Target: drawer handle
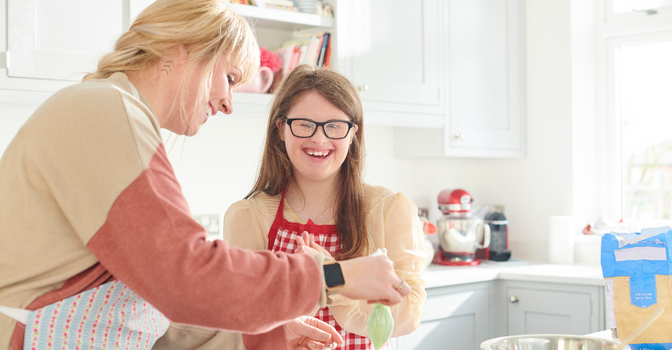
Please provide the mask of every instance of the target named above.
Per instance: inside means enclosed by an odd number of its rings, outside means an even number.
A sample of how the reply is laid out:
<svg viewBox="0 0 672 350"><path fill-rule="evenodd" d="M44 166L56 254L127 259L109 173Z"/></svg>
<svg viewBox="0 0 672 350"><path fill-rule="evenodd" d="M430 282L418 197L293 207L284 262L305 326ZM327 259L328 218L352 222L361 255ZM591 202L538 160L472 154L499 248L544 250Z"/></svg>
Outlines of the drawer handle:
<svg viewBox="0 0 672 350"><path fill-rule="evenodd" d="M455 134L455 139L460 140L465 138L465 135L461 133Z"/></svg>
<svg viewBox="0 0 672 350"><path fill-rule="evenodd" d="M519 302L519 298L516 296L510 296L509 300L510 302L510 303L514 304Z"/></svg>
<svg viewBox="0 0 672 350"><path fill-rule="evenodd" d="M360 92L367 91L369 89L368 85L361 85L357 87L357 90Z"/></svg>

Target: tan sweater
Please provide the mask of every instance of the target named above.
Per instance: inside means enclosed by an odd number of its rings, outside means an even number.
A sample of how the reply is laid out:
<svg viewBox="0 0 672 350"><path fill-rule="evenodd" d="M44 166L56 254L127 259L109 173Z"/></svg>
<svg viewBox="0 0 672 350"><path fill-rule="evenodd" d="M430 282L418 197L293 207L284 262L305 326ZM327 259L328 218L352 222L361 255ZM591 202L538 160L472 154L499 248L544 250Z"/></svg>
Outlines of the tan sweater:
<svg viewBox="0 0 672 350"><path fill-rule="evenodd" d="M207 242L205 229L193 220L163 146L156 117L145 98L136 99L131 93L126 74L116 73L107 79L89 81L66 88L56 93L35 111L10 144L0 160L0 305L34 310L114 279L119 279L173 321L242 332L265 332L313 309L324 294L321 267L312 257L265 252L255 253L232 247L222 241ZM23 328L8 317L0 313L0 349L15 349L21 349ZM265 346L262 342L248 348L271 348L284 340L284 331L270 333ZM284 278L288 273L296 277L290 280Z"/></svg>
<svg viewBox="0 0 672 350"><path fill-rule="evenodd" d="M410 285L412 292L400 303L391 307L395 325L392 337L396 337L410 333L417 328L423 315L426 296L424 288L426 284L423 275L426 264L422 226L417 214L417 207L409 198L400 193L395 194L387 188L365 185L365 203L369 209L367 230L372 247L372 252L379 248L386 248L388 256L394 263L396 273ZM268 234L275 217L280 201L281 195L271 197L262 193L250 199L237 202L230 207L224 217L223 226L224 238L230 245L257 251L268 249ZM363 336L368 336L366 325L373 304L369 304L365 301L354 301L340 295L332 295L327 306L340 326L347 331ZM285 200L283 217L291 222L303 223Z"/></svg>

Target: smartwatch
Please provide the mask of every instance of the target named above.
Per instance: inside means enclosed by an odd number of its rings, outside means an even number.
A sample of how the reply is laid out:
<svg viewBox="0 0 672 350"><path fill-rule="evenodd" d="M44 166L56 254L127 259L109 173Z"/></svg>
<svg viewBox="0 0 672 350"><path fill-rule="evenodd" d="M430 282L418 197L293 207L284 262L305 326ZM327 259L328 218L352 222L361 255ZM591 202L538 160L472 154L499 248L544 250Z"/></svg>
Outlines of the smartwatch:
<svg viewBox="0 0 672 350"><path fill-rule="evenodd" d="M335 261L325 262L323 264L325 287L327 294L333 294L342 288L345 284L345 279L343 274L339 263Z"/></svg>

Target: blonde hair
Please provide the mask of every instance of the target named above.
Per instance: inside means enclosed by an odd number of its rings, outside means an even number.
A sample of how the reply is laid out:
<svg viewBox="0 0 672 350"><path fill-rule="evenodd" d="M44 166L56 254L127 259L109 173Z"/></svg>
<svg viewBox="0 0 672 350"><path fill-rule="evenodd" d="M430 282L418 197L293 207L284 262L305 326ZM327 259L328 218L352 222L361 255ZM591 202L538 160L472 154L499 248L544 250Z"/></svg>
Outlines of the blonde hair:
<svg viewBox="0 0 672 350"><path fill-rule="evenodd" d="M112 52L104 56L98 63L97 71L86 75L83 80L107 78L114 73L119 72L144 70L157 64L162 59L166 59L171 52L181 45L185 47L189 54L189 61L180 83L182 95L180 102L182 119L189 115L185 109L186 89L186 81L194 72L202 64L201 82L197 96L197 103L192 112L196 112L197 106L205 102L210 91L213 72L217 60L223 53L228 61L241 67L242 77L236 85L243 84L253 77L260 63L260 52L253 32L246 20L226 7L230 0L157 0L140 13L128 31L118 39Z"/></svg>
<svg viewBox="0 0 672 350"><path fill-rule="evenodd" d="M365 153L363 133L364 129L362 104L357 91L350 81L336 72L322 68L313 68L307 65L300 65L293 69L276 91L276 95L271 109L267 127L267 135L261 163L255 185L245 198L249 198L262 192L272 196L280 194L294 179L293 169L284 143L281 139L277 123L280 119L283 124L293 105L306 94L315 91L347 115L359 128L354 136L346 157L340 168L336 202L336 225L340 245L337 259L349 259L370 254L373 246L366 231L367 213L364 201L364 193L363 172Z"/></svg>

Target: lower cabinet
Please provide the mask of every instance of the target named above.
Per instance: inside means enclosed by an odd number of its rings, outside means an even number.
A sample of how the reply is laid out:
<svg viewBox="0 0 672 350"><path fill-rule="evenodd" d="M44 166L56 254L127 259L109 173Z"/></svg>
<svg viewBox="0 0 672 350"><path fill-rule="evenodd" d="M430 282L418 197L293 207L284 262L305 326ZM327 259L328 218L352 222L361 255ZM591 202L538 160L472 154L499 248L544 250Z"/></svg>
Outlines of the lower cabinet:
<svg viewBox="0 0 672 350"><path fill-rule="evenodd" d="M413 333L390 340L393 350L423 350L444 349L478 350L483 341L499 336L525 334L565 334L584 335L605 329L604 288L600 286L594 286L501 280L427 289L427 302L421 324Z"/></svg>
<svg viewBox="0 0 672 350"><path fill-rule="evenodd" d="M604 287L530 282L505 281L505 299L507 320L506 325L508 335L527 334L566 334L583 335L606 329L605 324L604 299Z"/></svg>
<svg viewBox="0 0 672 350"><path fill-rule="evenodd" d="M394 339L392 348L397 350L468 349L479 349L480 343L490 337L489 315L490 309L490 298L493 293L493 282L427 289L427 301L422 322L418 328L411 334Z"/></svg>

